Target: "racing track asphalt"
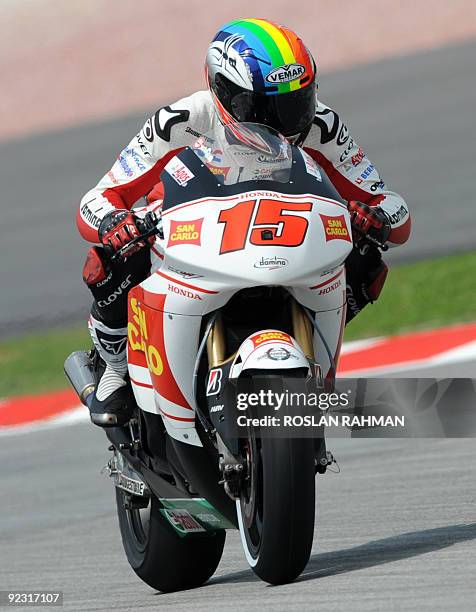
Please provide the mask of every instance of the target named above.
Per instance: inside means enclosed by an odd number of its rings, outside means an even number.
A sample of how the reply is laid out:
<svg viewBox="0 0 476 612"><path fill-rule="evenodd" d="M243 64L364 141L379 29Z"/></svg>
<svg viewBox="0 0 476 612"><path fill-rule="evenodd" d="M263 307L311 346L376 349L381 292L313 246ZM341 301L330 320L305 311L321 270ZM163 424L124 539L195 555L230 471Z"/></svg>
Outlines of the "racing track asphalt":
<svg viewBox="0 0 476 612"><path fill-rule="evenodd" d="M366 149L387 183L405 196L413 210L414 228L412 240L406 247L391 253L389 260L399 262L476 247L476 224L474 218L474 162L476 83L471 77L476 59L476 42L465 44L384 61L322 76L320 84L322 100L337 109L348 122L357 141ZM0 337L25 330L84 318L88 312L90 297L81 280L81 270L87 246L76 233L74 217L79 199L109 168L115 156L155 109L150 109L141 115L0 144L0 178L1 192L0 249L2 265L0 301Z"/></svg>
<svg viewBox="0 0 476 612"><path fill-rule="evenodd" d="M65 610L124 610L157 609L209 611L287 611L344 610L473 611L476 598L476 488L475 484L476 458L474 439L329 439L328 446L337 457L342 473L318 476L315 537L311 560L297 583L273 588L259 581L247 566L237 531L228 532L224 555L215 576L200 589L171 594L157 594L134 575L122 549L116 515L112 480L99 472L109 456L105 434L87 422L23 435L1 436L0 453L2 502L0 506L0 560L2 567L0 589L64 590ZM474 377L475 360L399 372L398 377Z"/></svg>
<svg viewBox="0 0 476 612"><path fill-rule="evenodd" d="M0 460L2 467L2 502L0 506L2 579L0 589L64 590L64 609L74 611L146 610L249 611L277 610L282 611L350 610L469 611L474 610L476 565L475 458L474 440L462 439L415 440L335 439L328 443L338 459L342 473L317 477L317 519L312 556L302 576L295 583L274 588L258 580L246 564L237 532L228 532L224 555L215 576L201 589L160 595L141 582L130 569L123 552L115 513L112 481L98 472L108 456L104 434L87 423L68 427L1 439Z"/></svg>

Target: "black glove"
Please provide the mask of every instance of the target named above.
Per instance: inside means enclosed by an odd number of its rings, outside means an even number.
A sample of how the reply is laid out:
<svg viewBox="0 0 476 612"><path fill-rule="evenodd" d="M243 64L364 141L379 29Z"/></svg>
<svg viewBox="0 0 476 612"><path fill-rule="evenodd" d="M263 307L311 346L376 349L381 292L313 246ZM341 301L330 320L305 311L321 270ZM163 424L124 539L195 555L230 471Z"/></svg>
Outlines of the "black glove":
<svg viewBox="0 0 476 612"><path fill-rule="evenodd" d="M356 201L348 201L348 208L351 218L351 222L354 233L354 241L356 242L369 236L370 240L379 244L384 245L388 239L391 231L391 224L387 215L382 209L377 206L370 206L364 203Z"/></svg>

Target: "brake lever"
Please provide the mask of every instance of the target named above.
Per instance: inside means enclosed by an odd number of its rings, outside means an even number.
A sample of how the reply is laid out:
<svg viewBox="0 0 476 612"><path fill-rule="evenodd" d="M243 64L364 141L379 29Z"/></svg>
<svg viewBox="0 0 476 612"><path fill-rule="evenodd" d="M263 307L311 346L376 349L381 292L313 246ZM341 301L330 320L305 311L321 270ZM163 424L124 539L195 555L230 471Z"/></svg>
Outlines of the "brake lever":
<svg viewBox="0 0 476 612"><path fill-rule="evenodd" d="M371 236L362 232L357 228L353 226L352 225L352 230L355 232L360 235L360 241L366 242L375 246L380 249L384 252L388 251L389 248L387 244L383 243L380 242Z"/></svg>
<svg viewBox="0 0 476 612"><path fill-rule="evenodd" d="M368 242L369 242L374 245L380 249L384 252L388 251L389 248L387 244L383 243L380 243L379 241L372 237L367 235L363 238Z"/></svg>

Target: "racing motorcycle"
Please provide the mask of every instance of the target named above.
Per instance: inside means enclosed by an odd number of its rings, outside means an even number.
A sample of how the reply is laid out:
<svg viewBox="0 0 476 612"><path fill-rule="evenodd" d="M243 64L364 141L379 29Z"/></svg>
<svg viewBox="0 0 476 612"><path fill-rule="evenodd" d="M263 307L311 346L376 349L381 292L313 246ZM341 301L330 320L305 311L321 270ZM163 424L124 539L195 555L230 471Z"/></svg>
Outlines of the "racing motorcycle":
<svg viewBox="0 0 476 612"><path fill-rule="evenodd" d="M231 125L200 137L194 146L185 149L169 161L161 175L165 195L160 212L145 212L142 239L154 235L152 275L129 292L128 372L136 403L134 416L127 426L106 429L112 455L107 467L115 482L120 531L127 559L138 577L157 590L170 591L200 586L214 574L222 555L227 529L239 529L247 563L260 578L274 585L292 581L302 572L310 556L314 530L316 473L325 471L332 458L322 438L263 437L258 426L249 425L238 437L227 425L234 414L229 385L244 379L253 388L254 381L266 379L284 384L291 379L319 379L333 385L345 321L345 260L354 245L347 206L322 170L308 154L269 128L255 124ZM65 371L83 403L89 405L96 382L91 353L75 352L65 361Z"/></svg>

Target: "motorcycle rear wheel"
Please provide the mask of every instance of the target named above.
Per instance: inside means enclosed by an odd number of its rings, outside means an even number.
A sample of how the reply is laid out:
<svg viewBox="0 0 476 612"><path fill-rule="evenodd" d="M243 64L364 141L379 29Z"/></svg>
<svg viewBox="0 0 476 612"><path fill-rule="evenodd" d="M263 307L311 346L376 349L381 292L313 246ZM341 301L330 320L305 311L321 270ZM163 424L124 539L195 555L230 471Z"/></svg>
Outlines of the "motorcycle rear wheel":
<svg viewBox="0 0 476 612"><path fill-rule="evenodd" d="M124 493L116 487L116 503L123 546L129 563L136 574L151 587L162 592L172 592L201 586L214 574L222 556L226 532L222 530L202 534L180 537L164 516L160 513L160 501L152 496L146 509L128 509L124 507Z"/></svg>

